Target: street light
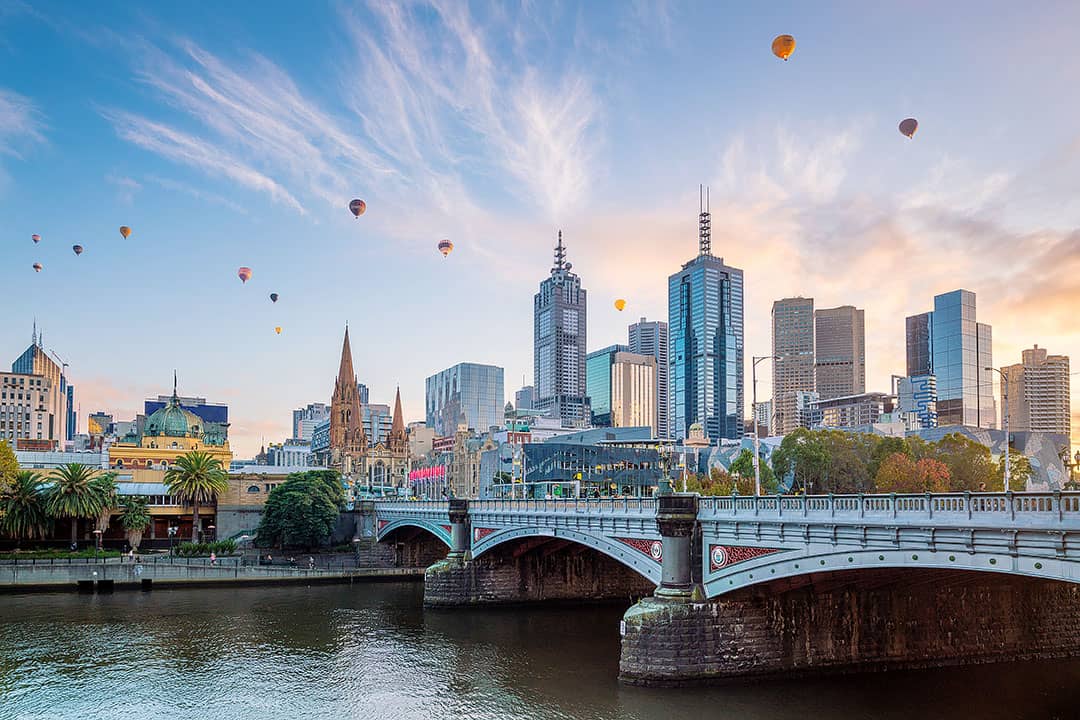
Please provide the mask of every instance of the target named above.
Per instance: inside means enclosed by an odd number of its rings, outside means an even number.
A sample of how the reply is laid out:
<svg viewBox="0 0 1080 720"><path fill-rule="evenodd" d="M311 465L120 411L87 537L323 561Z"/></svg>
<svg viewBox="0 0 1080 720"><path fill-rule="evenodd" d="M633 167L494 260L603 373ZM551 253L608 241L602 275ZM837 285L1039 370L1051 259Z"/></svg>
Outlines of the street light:
<svg viewBox="0 0 1080 720"><path fill-rule="evenodd" d="M766 360L774 360L780 358L777 356L756 356L752 358L752 416L754 447L753 458L753 462L755 481L755 495L760 495L760 471L759 448L759 438L758 423L756 409L757 405L756 396L756 368L759 362Z"/></svg>
<svg viewBox="0 0 1080 720"><path fill-rule="evenodd" d="M102 549L101 545L102 533L103 531L100 529L96 529L92 531L95 536L95 549L97 553Z"/></svg>
<svg viewBox="0 0 1080 720"><path fill-rule="evenodd" d="M167 533L170 541L170 556L173 555L173 546L174 538L177 533L178 527L174 525L170 525L167 529Z"/></svg>
<svg viewBox="0 0 1080 720"><path fill-rule="evenodd" d="M214 542L216 539L216 526L212 524L206 527L209 534L208 542Z"/></svg>
<svg viewBox="0 0 1080 720"><path fill-rule="evenodd" d="M1010 462L1009 447L1010 443L1009 422L1008 383L1008 377L1002 370L992 367L986 367L985 370L997 372L1001 376L1002 397L1004 405L1003 420L1006 432L1004 458L1004 488L1005 492L1009 492L1010 473Z"/></svg>

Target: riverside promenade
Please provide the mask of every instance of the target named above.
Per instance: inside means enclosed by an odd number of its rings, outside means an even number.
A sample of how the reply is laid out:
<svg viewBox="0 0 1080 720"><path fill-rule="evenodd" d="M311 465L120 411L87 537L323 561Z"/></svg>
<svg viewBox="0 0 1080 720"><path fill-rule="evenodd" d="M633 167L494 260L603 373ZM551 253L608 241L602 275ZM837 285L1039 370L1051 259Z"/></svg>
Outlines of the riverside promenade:
<svg viewBox="0 0 1080 720"><path fill-rule="evenodd" d="M328 560L323 556L314 568L308 568L306 555L294 566L289 564L257 565L244 564L241 557L222 557L213 565L205 558L184 558L160 556L138 558L133 562L127 558L8 560L0 561L0 592L57 591L107 592L116 589L149 589L174 586L208 586L341 583L361 581L422 579L425 567L358 567L354 557L338 556Z"/></svg>

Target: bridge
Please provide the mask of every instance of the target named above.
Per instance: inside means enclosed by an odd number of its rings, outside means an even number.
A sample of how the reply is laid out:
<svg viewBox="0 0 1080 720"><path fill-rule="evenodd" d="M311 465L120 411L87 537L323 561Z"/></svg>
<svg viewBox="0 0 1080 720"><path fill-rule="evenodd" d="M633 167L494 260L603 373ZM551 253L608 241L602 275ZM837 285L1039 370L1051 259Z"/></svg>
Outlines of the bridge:
<svg viewBox="0 0 1080 720"><path fill-rule="evenodd" d="M371 532L380 542L425 543L442 547L447 559L432 565L425 576L425 600L431 607L560 599L642 598L623 618L622 679L649 684L827 668L901 667L1080 654L1080 492L700 497L693 494L666 494L655 498L516 500L380 501L370 506ZM693 639L703 656L688 660L685 645ZM757 660L733 663L732 652ZM927 645L928 632L939 639Z"/></svg>

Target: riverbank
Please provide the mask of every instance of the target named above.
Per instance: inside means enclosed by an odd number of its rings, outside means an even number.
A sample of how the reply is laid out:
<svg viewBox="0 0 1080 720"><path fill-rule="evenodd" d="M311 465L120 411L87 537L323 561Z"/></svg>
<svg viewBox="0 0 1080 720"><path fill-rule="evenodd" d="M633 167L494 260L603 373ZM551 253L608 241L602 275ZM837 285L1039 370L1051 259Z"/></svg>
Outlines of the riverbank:
<svg viewBox="0 0 1080 720"><path fill-rule="evenodd" d="M308 569L285 566L252 566L234 562L212 565L207 562L174 559L170 562L149 563L113 562L0 565L0 593L49 592L111 592L115 590L148 590L173 587L225 587L258 585L319 584L336 584L360 582L423 580L424 568L367 568L345 567Z"/></svg>

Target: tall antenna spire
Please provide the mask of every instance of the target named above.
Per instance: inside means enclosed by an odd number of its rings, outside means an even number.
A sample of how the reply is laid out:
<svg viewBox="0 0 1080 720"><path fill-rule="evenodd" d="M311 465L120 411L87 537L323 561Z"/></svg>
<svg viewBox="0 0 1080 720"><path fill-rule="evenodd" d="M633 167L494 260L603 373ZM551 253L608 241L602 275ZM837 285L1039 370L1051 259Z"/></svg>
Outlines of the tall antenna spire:
<svg viewBox="0 0 1080 720"><path fill-rule="evenodd" d="M35 315L33 322L32 341L32 345L36 346L38 343L37 336L36 319Z"/></svg>
<svg viewBox="0 0 1080 720"><path fill-rule="evenodd" d="M709 210L709 188L699 185L699 255L711 255L711 214Z"/></svg>
<svg viewBox="0 0 1080 720"><path fill-rule="evenodd" d="M174 368L174 378L173 399L177 399L178 395L177 394L177 372Z"/></svg>
<svg viewBox="0 0 1080 720"><path fill-rule="evenodd" d="M559 229L558 236L558 240L554 255L555 260L554 263L554 270L562 270L565 266L565 248L562 239L562 231Z"/></svg>

